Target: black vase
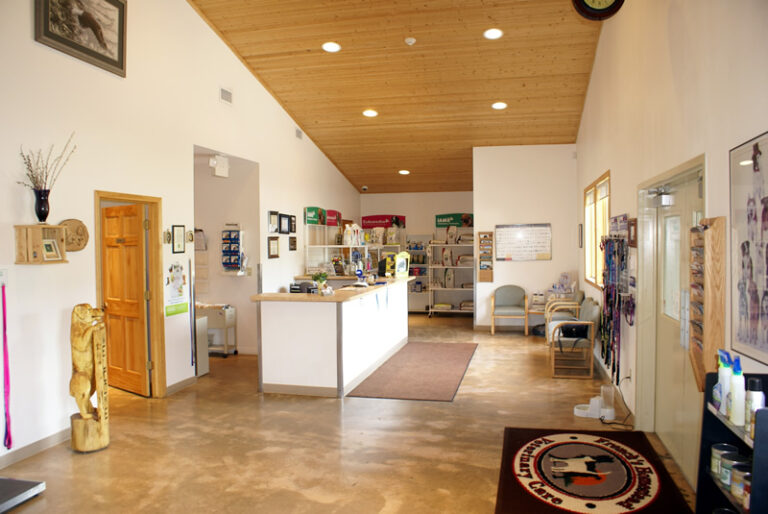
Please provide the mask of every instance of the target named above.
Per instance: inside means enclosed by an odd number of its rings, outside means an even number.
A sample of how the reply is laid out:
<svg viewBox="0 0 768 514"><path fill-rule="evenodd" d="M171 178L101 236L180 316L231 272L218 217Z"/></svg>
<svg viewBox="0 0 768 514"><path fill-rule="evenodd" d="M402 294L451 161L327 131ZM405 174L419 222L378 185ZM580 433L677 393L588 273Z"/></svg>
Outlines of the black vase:
<svg viewBox="0 0 768 514"><path fill-rule="evenodd" d="M50 190L45 189L43 190L34 189L35 197L35 212L38 219L40 223L44 223L49 215L49 199L48 201Z"/></svg>

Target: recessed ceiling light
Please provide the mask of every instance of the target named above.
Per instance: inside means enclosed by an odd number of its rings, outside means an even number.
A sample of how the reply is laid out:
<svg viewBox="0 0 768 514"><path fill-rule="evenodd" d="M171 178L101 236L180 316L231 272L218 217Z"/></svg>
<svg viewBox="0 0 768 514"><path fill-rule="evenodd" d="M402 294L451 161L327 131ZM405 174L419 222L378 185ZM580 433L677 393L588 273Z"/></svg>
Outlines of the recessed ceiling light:
<svg viewBox="0 0 768 514"><path fill-rule="evenodd" d="M753 164L753 161L751 160L744 160L739 163L742 166L749 166Z"/></svg>
<svg viewBox="0 0 768 514"><path fill-rule="evenodd" d="M484 37L487 39L492 40L498 39L503 36L503 32L501 29L495 28L489 28L491 29L487 29L484 33Z"/></svg>
<svg viewBox="0 0 768 514"><path fill-rule="evenodd" d="M502 110L507 108L507 104L504 102L499 101L492 104L492 108L496 110Z"/></svg>
<svg viewBox="0 0 768 514"><path fill-rule="evenodd" d="M404 170L400 170L397 172L401 175L409 175L410 173L410 171L408 170L402 169Z"/></svg>
<svg viewBox="0 0 768 514"><path fill-rule="evenodd" d="M406 45L411 46L415 44L416 40L414 37L409 36L404 39L404 41Z"/></svg>
<svg viewBox="0 0 768 514"><path fill-rule="evenodd" d="M322 49L327 52L331 53L335 53L341 50L341 46L338 43L334 42L326 42L322 44Z"/></svg>
<svg viewBox="0 0 768 514"><path fill-rule="evenodd" d="M378 116L378 112L376 110L370 109L365 109L362 114L367 117L374 117Z"/></svg>

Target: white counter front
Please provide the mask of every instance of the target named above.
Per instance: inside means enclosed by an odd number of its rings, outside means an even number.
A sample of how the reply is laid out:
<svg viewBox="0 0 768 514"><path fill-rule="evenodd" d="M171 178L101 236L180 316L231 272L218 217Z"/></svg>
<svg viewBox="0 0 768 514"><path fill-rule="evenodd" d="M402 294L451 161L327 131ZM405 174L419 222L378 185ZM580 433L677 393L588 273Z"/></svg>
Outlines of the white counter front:
<svg viewBox="0 0 768 514"><path fill-rule="evenodd" d="M267 293L253 296L260 310L259 378L260 391L267 392L338 397L343 397L407 342L408 333L407 302L408 279L391 280L385 285L353 291L338 291L331 297L294 293Z"/></svg>

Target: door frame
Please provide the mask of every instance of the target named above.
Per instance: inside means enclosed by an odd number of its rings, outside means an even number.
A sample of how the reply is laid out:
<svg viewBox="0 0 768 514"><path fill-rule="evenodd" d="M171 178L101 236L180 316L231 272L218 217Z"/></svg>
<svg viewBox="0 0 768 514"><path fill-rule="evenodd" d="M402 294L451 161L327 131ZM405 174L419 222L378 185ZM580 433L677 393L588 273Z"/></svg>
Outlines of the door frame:
<svg viewBox="0 0 768 514"><path fill-rule="evenodd" d="M95 245L96 287L97 305L103 306L101 244L101 202L111 201L141 204L147 207L149 226L148 243L146 251L148 256L147 269L150 293L149 306L149 315L150 359L152 366L150 373L150 389L152 398L164 398L167 393L163 303L162 242L162 199L158 197L94 190L95 227L94 239L99 242Z"/></svg>
<svg viewBox="0 0 768 514"><path fill-rule="evenodd" d="M656 258L657 246L656 207L652 205L648 190L691 172L695 169L701 169L704 207L704 218L707 211L706 180L706 155L701 154L653 178L643 182L637 186L638 214L638 265L636 315L637 332L635 374L637 381L635 395L635 430L655 432L656 354L656 338L657 280L658 264Z"/></svg>

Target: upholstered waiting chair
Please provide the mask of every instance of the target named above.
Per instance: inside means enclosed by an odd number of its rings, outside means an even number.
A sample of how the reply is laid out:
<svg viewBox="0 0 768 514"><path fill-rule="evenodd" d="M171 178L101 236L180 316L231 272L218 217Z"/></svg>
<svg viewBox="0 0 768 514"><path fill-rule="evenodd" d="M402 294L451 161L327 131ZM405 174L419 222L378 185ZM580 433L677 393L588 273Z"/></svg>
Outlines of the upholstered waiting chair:
<svg viewBox="0 0 768 514"><path fill-rule="evenodd" d="M528 336L528 298L523 288L515 285L507 285L499 287L495 290L491 298L491 334L495 335L495 323L497 318L503 318L524 319L524 333Z"/></svg>
<svg viewBox="0 0 768 514"><path fill-rule="evenodd" d="M578 317L567 320L553 320L548 322L546 328L548 335L548 339L551 343L550 352L551 373L553 378L583 378L588 379L593 377L594 346L596 334L599 328L601 311L601 306L588 297L581 304ZM563 329L568 326L585 328L586 333L582 335L564 334Z"/></svg>

